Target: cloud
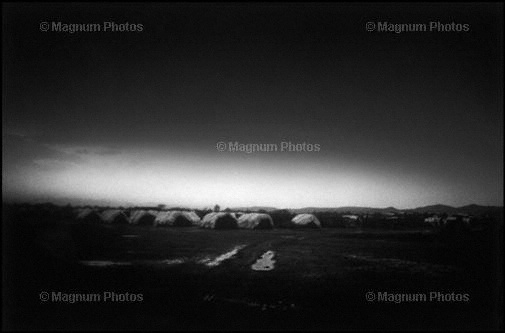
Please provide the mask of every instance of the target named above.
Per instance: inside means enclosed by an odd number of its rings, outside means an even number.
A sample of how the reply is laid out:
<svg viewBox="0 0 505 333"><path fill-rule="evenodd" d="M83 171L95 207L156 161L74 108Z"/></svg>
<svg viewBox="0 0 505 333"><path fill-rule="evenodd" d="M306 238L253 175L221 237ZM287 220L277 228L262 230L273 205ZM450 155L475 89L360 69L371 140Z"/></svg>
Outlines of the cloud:
<svg viewBox="0 0 505 333"><path fill-rule="evenodd" d="M3 135L2 140L3 173L4 177L16 174L18 170L51 170L55 171L86 164L89 160L96 159L103 157L120 155L122 151L114 147L86 145L60 144L48 143L39 140L40 137L10 132Z"/></svg>
<svg viewBox="0 0 505 333"><path fill-rule="evenodd" d="M4 134L2 138L3 158L3 168L8 170L12 168L26 167L36 165L33 161L40 160L54 160L78 163L80 159L78 155L73 154L52 148L52 147L39 142L30 136L15 134Z"/></svg>
<svg viewBox="0 0 505 333"><path fill-rule="evenodd" d="M43 169L51 171L55 171L59 169L63 169L65 168L78 166L78 164L74 162L70 161L61 160L55 159L38 159L33 161L33 163L41 169Z"/></svg>
<svg viewBox="0 0 505 333"><path fill-rule="evenodd" d="M62 144L46 144L45 146L51 149L67 154L79 156L81 157L86 156L98 155L99 156L107 156L118 155L124 152L120 149L113 147L106 146L100 145L95 146L91 145L84 145Z"/></svg>

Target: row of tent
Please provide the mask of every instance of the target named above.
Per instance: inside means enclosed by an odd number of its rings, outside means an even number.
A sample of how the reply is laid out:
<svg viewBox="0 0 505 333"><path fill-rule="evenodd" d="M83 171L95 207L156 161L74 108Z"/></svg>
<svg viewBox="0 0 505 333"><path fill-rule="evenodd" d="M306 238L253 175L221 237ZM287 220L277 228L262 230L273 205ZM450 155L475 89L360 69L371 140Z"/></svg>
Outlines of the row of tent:
<svg viewBox="0 0 505 333"><path fill-rule="evenodd" d="M108 209L102 212L89 208L77 210L76 217L79 222L90 223L123 224L162 226L196 226L211 229L232 229L236 228L253 229L270 229L274 227L274 223L270 215L262 213L240 213L212 212L205 215L202 219L193 211L168 211L140 210L132 211L129 215L120 209ZM320 228L322 223L312 214L298 214L291 221L292 227L297 227Z"/></svg>
<svg viewBox="0 0 505 333"><path fill-rule="evenodd" d="M447 217L443 217L436 215L430 217L424 218L424 222L433 226L438 227L457 225L470 226L476 219L472 216L467 215L463 214L455 214Z"/></svg>

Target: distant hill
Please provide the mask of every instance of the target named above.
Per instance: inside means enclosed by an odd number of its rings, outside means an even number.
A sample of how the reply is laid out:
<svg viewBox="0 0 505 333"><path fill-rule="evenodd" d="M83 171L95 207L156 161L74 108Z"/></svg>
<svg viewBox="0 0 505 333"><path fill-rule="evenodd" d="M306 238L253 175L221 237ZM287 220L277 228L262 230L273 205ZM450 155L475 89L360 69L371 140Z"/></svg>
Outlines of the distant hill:
<svg viewBox="0 0 505 333"><path fill-rule="evenodd" d="M369 207L350 206L336 207L307 207L295 209L286 209L296 214L329 212L334 213L370 214L377 213L412 213L427 214L431 213L436 214L456 214L458 213L472 215L488 215L498 217L503 217L504 206L485 206L474 204L467 205L459 207L455 207L441 204L436 204L409 209L398 209L394 207L379 208ZM271 212L280 208L266 206L253 206L249 207L234 207L229 209L233 211L248 211L255 212L262 211ZM180 207L169 205L164 205L168 209L178 209L191 210L191 208ZM116 205L109 205L100 201L100 207L119 207ZM150 207L156 209L158 205L144 205L141 207ZM15 204L16 202L10 202L4 199L4 204ZM126 204L121 207L137 207L134 205L128 205ZM85 204L93 206L94 201L88 202ZM75 204L73 206L84 206L84 204ZM67 204L55 203L64 206ZM28 202L23 204L29 204Z"/></svg>
<svg viewBox="0 0 505 333"><path fill-rule="evenodd" d="M420 207L419 207L412 209L406 209L405 212L428 213L442 213L453 214L458 212L459 210L458 208L446 205L438 204L436 205L431 205Z"/></svg>
<svg viewBox="0 0 505 333"><path fill-rule="evenodd" d="M274 207L262 206L252 206L250 207L239 207L229 208L233 211L261 211L259 210L268 211L272 211L278 209Z"/></svg>
<svg viewBox="0 0 505 333"><path fill-rule="evenodd" d="M380 212L378 213L393 212L398 212L401 211L393 207L381 208L362 207L352 206L344 206L346 207L328 208L309 207L297 209L291 209L292 212L299 214L317 212L330 212L345 213L347 212L359 214L369 213L373 213Z"/></svg>
<svg viewBox="0 0 505 333"><path fill-rule="evenodd" d="M309 207L297 209L291 209L292 212L299 214L303 213L322 212L333 212L342 213L349 212L358 214L373 213L401 212L408 213L439 213L454 214L459 213L473 215L493 214L494 215L498 214L503 211L503 207L495 206L482 206L474 204L460 207L454 207L447 205L439 204L401 210L394 207L380 208L364 207L350 206L331 208L327 208Z"/></svg>
<svg viewBox="0 0 505 333"><path fill-rule="evenodd" d="M432 205L428 206L420 207L413 209L405 210L405 212L428 213L441 213L454 214L459 213L473 215L483 215L488 214L492 215L503 214L503 207L495 206L483 206L474 204L459 207L455 207L444 205Z"/></svg>
<svg viewBox="0 0 505 333"><path fill-rule="evenodd" d="M459 213L473 215L483 215L487 214L494 215L503 214L503 207L497 206L484 206L473 204L460 207L455 207L447 205L438 204L436 205L431 205L419 207L411 209L405 209L401 210L394 207L380 208L366 207L350 206L330 208L328 207L308 207L297 209L291 209L292 212L297 214L319 212L327 212L346 213L348 212L356 214L389 213L397 213L401 212L408 213L418 213L422 214L427 213L437 213L455 214Z"/></svg>

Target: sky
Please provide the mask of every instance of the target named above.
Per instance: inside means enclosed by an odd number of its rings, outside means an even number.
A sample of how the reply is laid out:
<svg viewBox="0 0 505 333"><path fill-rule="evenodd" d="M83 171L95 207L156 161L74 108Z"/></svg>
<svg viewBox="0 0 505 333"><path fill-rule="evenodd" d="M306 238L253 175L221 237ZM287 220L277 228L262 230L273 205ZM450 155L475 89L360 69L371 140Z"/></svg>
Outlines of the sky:
<svg viewBox="0 0 505 333"><path fill-rule="evenodd" d="M283 208L354 206L412 208L434 204L460 206L470 204L503 205L503 4L480 4L272 4L33 4L3 4L2 193L4 200L36 202L125 205L158 204L193 207L226 207L265 206ZM434 23L467 25L468 31L405 31L379 31L379 23L426 24ZM69 32L58 28L68 24L98 24L102 30ZM253 145L270 144L270 151L243 151ZM371 21L374 31L366 31Z"/></svg>

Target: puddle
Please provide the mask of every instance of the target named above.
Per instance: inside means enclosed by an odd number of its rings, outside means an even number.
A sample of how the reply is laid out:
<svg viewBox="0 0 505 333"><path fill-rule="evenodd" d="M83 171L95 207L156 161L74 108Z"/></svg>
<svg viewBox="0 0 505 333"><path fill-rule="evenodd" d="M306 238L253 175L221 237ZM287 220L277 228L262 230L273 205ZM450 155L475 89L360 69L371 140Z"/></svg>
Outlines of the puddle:
<svg viewBox="0 0 505 333"><path fill-rule="evenodd" d="M281 311L291 310L295 309L295 304L290 302L284 301L278 301L274 303L265 303L244 299L240 299L221 297L212 294L208 294L203 297L203 302L222 303L234 303L234 304L246 306L261 309L261 311L272 310L283 310Z"/></svg>
<svg viewBox="0 0 505 333"><path fill-rule="evenodd" d="M124 262L102 260L88 261L81 261L80 263L86 266L100 267L123 266L156 266L177 265L185 263L189 261L195 262L195 258L175 258L173 259L151 260L132 260ZM223 262L232 258L242 249L247 245L238 245L231 250L214 258L207 257L196 261L196 263L205 265L208 267L214 267L218 266ZM128 251L128 254L133 255L140 253L150 253L148 252L144 252ZM270 260L273 256L273 251L270 258L270 254L266 257Z"/></svg>
<svg viewBox="0 0 505 333"><path fill-rule="evenodd" d="M95 267L100 267L123 266L144 266L173 265L182 264L186 262L186 260L182 258L175 258L177 259L155 260L136 260L129 262L121 262L100 260L94 261L81 261L80 263L86 266Z"/></svg>
<svg viewBox="0 0 505 333"><path fill-rule="evenodd" d="M121 262L107 261L103 261L97 260L99 261L81 261L81 264L88 266L95 267L100 267L119 266L129 266L132 264L129 262Z"/></svg>
<svg viewBox="0 0 505 333"><path fill-rule="evenodd" d="M179 258L177 259L169 259L161 261L160 263L166 265L171 265L182 264L186 261L183 259Z"/></svg>
<svg viewBox="0 0 505 333"><path fill-rule="evenodd" d="M274 265L276 261L273 258L275 254L273 251L267 251L255 262L250 268L256 271L267 271L272 270L274 269Z"/></svg>
<svg viewBox="0 0 505 333"><path fill-rule="evenodd" d="M281 236L281 238L288 239L304 240L306 238L302 236L288 235L283 235L285 236Z"/></svg>
<svg viewBox="0 0 505 333"><path fill-rule="evenodd" d="M407 270L413 273L421 273L435 276L453 273L457 271L456 267L452 266L419 262L412 261L399 259L395 258L375 258L370 256L352 255L344 255L345 258L352 259L370 264L374 264L377 266L382 266L383 268L396 269L400 269Z"/></svg>
<svg viewBox="0 0 505 333"><path fill-rule="evenodd" d="M203 264L204 264L209 267L214 267L219 265L224 261L230 259L238 253L238 251L245 247L245 245L239 245L234 248L230 251L223 254L217 257L213 260L210 258L206 258L198 261L198 263Z"/></svg>

